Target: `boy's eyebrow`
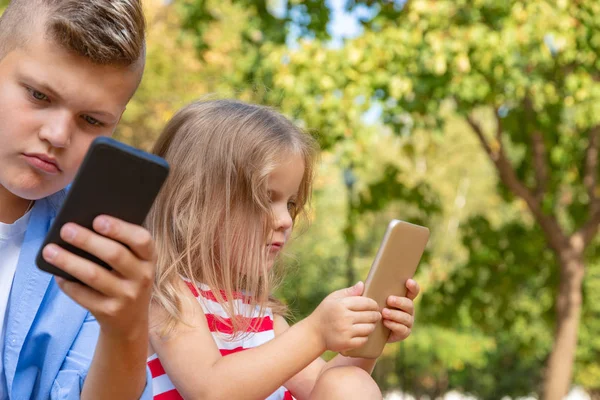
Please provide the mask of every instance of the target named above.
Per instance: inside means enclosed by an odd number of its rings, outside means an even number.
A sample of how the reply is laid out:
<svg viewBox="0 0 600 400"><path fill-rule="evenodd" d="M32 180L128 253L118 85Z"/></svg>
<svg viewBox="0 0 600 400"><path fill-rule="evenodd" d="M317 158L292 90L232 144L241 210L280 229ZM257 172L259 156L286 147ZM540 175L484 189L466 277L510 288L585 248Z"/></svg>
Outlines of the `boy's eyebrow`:
<svg viewBox="0 0 600 400"><path fill-rule="evenodd" d="M60 94L50 87L50 85L44 82L34 78L27 76L22 76L22 79L27 82L31 82L35 89L40 91L44 93L44 94L48 94L55 98L59 100L63 100ZM92 114L108 118L112 120L116 120L116 117L112 113L96 110L98 111L89 111L85 114Z"/></svg>
<svg viewBox="0 0 600 400"><path fill-rule="evenodd" d="M112 114L107 112L101 111L88 111L90 112L85 112L85 114L98 115L96 116L104 117L111 120L111 121L116 120L116 117Z"/></svg>
<svg viewBox="0 0 600 400"><path fill-rule="evenodd" d="M23 75L23 79L26 81L31 81L34 85L36 90L40 90L41 91L45 94L49 94L53 97L58 98L56 99L62 100L62 97L53 89L47 84L42 81L29 77Z"/></svg>

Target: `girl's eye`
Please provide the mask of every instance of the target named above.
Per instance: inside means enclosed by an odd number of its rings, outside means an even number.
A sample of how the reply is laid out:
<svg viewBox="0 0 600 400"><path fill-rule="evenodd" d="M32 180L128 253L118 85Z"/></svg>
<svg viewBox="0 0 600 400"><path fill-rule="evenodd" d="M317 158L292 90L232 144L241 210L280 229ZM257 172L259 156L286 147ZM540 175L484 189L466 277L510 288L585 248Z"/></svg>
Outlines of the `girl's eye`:
<svg viewBox="0 0 600 400"><path fill-rule="evenodd" d="M102 124L101 122L92 117L85 115L82 118L89 124L93 126L101 126Z"/></svg>
<svg viewBox="0 0 600 400"><path fill-rule="evenodd" d="M291 212L296 210L296 202L291 201L287 203L288 212L289 211Z"/></svg>

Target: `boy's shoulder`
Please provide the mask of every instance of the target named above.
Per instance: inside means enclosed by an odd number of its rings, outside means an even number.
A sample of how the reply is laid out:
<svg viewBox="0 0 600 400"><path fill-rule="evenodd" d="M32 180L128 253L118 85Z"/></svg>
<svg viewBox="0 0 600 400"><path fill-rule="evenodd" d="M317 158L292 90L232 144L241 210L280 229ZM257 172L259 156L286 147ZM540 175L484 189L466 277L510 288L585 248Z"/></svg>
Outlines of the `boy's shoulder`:
<svg viewBox="0 0 600 400"><path fill-rule="evenodd" d="M64 379L75 377L83 379L90 365L99 332L99 327L94 318L83 308L72 300L61 291L51 275L38 269L35 263L35 258L51 225L67 194L67 190L62 190L52 195L38 200L34 206L22 247L10 295L5 335L5 374L7 385L12 394L11 398L48 398L51 390L59 384L65 384ZM72 348L77 354L77 360L72 360L70 356ZM24 373L30 370L38 370L37 374ZM62 370L67 371L59 375Z"/></svg>
<svg viewBox="0 0 600 400"><path fill-rule="evenodd" d="M58 209L59 210L67 195L68 189L69 187L61 190L49 196L44 199L48 204L48 210L54 217L58 213Z"/></svg>

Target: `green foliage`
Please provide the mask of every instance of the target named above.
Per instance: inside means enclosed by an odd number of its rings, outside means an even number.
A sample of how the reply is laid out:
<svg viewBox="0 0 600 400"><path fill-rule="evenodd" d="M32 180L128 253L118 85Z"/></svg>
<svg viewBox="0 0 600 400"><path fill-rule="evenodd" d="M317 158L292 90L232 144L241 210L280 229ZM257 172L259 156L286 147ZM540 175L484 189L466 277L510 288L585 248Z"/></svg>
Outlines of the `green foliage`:
<svg viewBox="0 0 600 400"><path fill-rule="evenodd" d="M126 111L116 136L147 150L177 107L203 96L230 97L275 106L317 137L323 150L308 229L296 237L285 264L288 277L278 292L294 311L292 320L307 316L328 293L346 285L349 257L358 279L365 277L389 219L399 218L430 226L433 235L416 277L424 290L417 304L417 326L405 344L388 346L374 374L383 389L403 388L417 395L436 396L454 388L487 399L537 393L544 364L553 340L557 263L541 232L524 205L500 181L465 118L469 116L479 123L492 151L503 145L519 179L532 190L544 188L543 213L556 216L567 233L576 230L589 216L589 196L584 186L584 160L589 130L600 123L600 3L592 0L568 1L423 0L397 1L350 0L345 5L349 11L367 7L373 17L362 20L365 33L336 47L330 46L327 27L331 16L325 1L177 0L166 6L162 0L145 1L149 29L146 73L142 85ZM599 239L588 249L583 311L574 381L589 390L600 391L600 280ZM549 174L539 188L532 142L538 132L546 149L541 157ZM342 172L350 167L357 179L350 194L344 184ZM286 42L292 29L299 32L299 41L290 47ZM381 112L373 124L364 115ZM0 0L0 10L9 2Z"/></svg>
<svg viewBox="0 0 600 400"><path fill-rule="evenodd" d="M600 330L600 264L596 255L589 263L584 288L584 306L581 328L579 336L580 345L577 351L577 360L575 374L575 380L584 387L592 391L600 392L600 366L598 360L600 360Z"/></svg>
<svg viewBox="0 0 600 400"><path fill-rule="evenodd" d="M491 196L481 189L494 190L495 174L485 158L450 150L474 132L466 123L450 142L431 134L449 131L448 122L469 117L481 125L483 136L493 152L503 145L519 179L533 191L543 192L542 211L558 218L565 232L574 232L589 216L589 199L583 181L585 152L589 129L600 123L599 44L596 2L498 1L448 1L414 0L401 7L402 2L350 1L346 8L370 7L374 17L364 21L365 33L337 48L328 47L324 41L329 13L323 2L285 3L279 19L252 20L264 2L230 1L233 8L243 3L250 22L245 28L235 26L245 40L229 54L237 60L235 72L225 78L236 94L247 99L277 106L304 126L314 130L324 150L337 155L340 168L351 166L360 177L353 213L338 209L347 206L346 194L338 183L337 200L321 204L328 191L317 192L317 209L328 210L315 217L313 229L298 241L298 273L283 290L285 297L310 306L302 309L304 315L330 290L343 284L345 256L349 245L358 247L358 271L366 271L378 241L372 227L383 225L390 215L413 218L434 227L428 264L421 267L419 276L424 285L423 320L494 341L477 370L477 384L470 383L465 374L451 366L435 346L428 355L414 348L417 359L438 358L439 376L447 374L447 388L458 387L489 399L499 392L517 396L537 391L543 363L552 344L557 276L557 264L539 228L525 209L502 184L495 189L499 197ZM598 354L587 327L582 329L576 381L589 387L598 370L590 360ZM285 32L297 13L304 38L292 49L270 31L273 24ZM393 134L400 142L374 154L365 151L377 137ZM542 179L533 153L533 137L539 133L545 150L539 157L548 173ZM377 107L385 126L367 127L362 117ZM589 322L596 313L586 294L583 324L597 332ZM264 29L261 40L247 40L251 29ZM400 153L391 163L385 160L395 147ZM187 13L192 27L205 22ZM592 260L597 260L597 246L588 251ZM410 204L418 204L423 212L412 212ZM197 46L204 55L212 46ZM483 154L478 142L474 151ZM429 187L439 194L431 197ZM431 180L435 174L443 181ZM473 196L484 195L485 201Z"/></svg>

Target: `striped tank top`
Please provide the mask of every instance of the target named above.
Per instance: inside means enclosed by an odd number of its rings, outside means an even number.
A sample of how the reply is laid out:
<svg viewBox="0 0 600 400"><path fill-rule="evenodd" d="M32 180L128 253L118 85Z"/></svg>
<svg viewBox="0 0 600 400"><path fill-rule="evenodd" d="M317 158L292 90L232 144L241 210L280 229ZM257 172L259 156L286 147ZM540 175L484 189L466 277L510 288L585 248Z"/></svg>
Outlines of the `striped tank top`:
<svg viewBox="0 0 600 400"><path fill-rule="evenodd" d="M202 307L214 340L223 357L233 353L256 347L274 338L273 321L273 315L270 309L266 310L263 317L259 317L258 307L254 309L244 301L244 296L239 293L235 295L234 304L239 318L251 318L248 331L250 333L233 338L232 335L233 331L225 310L216 300L214 295L208 286L202 284L198 286L199 292L192 283L186 281L188 286ZM152 376L152 384L154 396L154 400L182 400L183 398L177 391L162 366L157 354L153 354L146 360ZM283 385L277 390L265 400L294 400L291 394ZM217 316L222 317L221 321Z"/></svg>

